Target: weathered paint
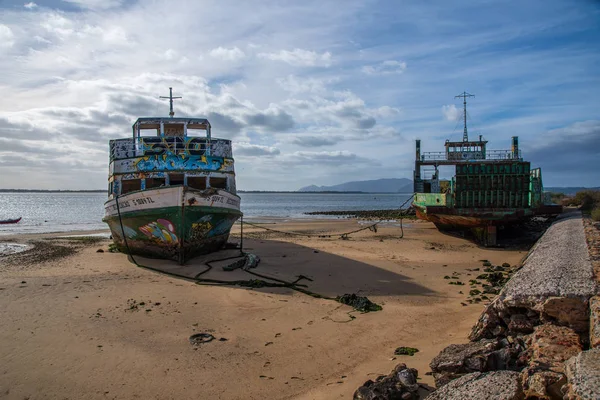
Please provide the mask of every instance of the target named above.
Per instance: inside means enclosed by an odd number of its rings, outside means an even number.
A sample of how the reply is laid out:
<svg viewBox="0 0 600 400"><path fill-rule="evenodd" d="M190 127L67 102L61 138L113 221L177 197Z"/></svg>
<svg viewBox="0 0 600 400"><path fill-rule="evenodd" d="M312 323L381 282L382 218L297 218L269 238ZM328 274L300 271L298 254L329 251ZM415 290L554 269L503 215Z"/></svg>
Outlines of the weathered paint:
<svg viewBox="0 0 600 400"><path fill-rule="evenodd" d="M159 188L133 192L120 196L118 200L118 208L117 205L117 199L111 199L105 203L105 217L116 216L119 209L122 216L134 212L165 208L184 205L187 207L212 207L214 206L240 212L240 198L236 195L223 190L218 190L210 189L202 191L179 186L169 187L168 186Z"/></svg>
<svg viewBox="0 0 600 400"><path fill-rule="evenodd" d="M199 170L210 171L234 172L233 159L220 157L204 156L191 156L161 155L159 156L146 156L113 161L111 164L110 172L114 174L122 174L140 172L163 171L195 171Z"/></svg>
<svg viewBox="0 0 600 400"><path fill-rule="evenodd" d="M231 141L211 137L209 120L196 118L139 118L133 126L134 138L110 140L109 187L109 199L105 204L105 216L103 220L109 225L115 242L121 250L126 251L126 246L134 254L172 259L182 262L197 254L215 251L226 242L232 225L242 215L240 211L240 199L236 194L235 175ZM206 137L187 136L188 129L202 129L206 131ZM156 132L156 136L140 136L143 129ZM204 190L191 188L206 186ZM150 183L149 179L162 179ZM161 187L145 189L151 185Z"/></svg>
<svg viewBox="0 0 600 400"><path fill-rule="evenodd" d="M130 158L134 158L147 155L205 155L207 143L210 143L210 155L216 157L232 158L232 146L230 140L222 139L210 139L198 137L187 137L158 136L154 137L141 137L138 139L119 139L110 141L110 161Z"/></svg>
<svg viewBox="0 0 600 400"><path fill-rule="evenodd" d="M106 203L104 221L109 225L114 241L122 251L126 251L127 245L133 254L184 261L196 255L215 251L227 241L231 227L241 215L238 197L224 191L209 190L205 191L189 190L182 187L166 187L153 190L136 192L118 198L120 218L117 209L116 199ZM126 245L123 232L127 241Z"/></svg>

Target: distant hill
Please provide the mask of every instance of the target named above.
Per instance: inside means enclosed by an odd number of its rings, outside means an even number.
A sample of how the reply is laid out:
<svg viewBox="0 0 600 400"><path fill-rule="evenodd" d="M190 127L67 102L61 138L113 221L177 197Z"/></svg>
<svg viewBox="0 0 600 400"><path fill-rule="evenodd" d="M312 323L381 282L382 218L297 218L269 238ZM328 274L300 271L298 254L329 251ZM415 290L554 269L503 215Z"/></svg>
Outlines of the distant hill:
<svg viewBox="0 0 600 400"><path fill-rule="evenodd" d="M599 191L600 191L600 187L589 188L583 187L544 187L544 191L549 192L559 193L563 193L567 195L573 195L580 191L590 190Z"/></svg>
<svg viewBox="0 0 600 400"><path fill-rule="evenodd" d="M353 181L331 186L320 186L312 185L301 188L297 191L302 192L358 192L381 193L413 193L413 184L412 180L404 178L391 178L389 179L384 179L361 181Z"/></svg>

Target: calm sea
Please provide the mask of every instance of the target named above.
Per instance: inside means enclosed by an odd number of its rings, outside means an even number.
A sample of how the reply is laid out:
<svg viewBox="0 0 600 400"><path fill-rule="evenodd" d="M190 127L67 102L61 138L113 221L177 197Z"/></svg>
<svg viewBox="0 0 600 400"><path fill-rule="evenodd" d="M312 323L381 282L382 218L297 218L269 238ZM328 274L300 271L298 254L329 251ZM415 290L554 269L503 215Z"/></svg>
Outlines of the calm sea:
<svg viewBox="0 0 600 400"><path fill-rule="evenodd" d="M64 232L79 230L103 230L108 228L101 220L103 216L103 205L107 197L105 193L0 193L0 220L22 217L21 221L14 225L0 225L0 235L23 233ZM288 193L241 193L241 206L245 218L256 219L263 217L294 218L319 218L319 216L308 216L303 213L313 211L360 210L392 209L397 208L409 198L412 194L319 194L308 193L304 194Z"/></svg>

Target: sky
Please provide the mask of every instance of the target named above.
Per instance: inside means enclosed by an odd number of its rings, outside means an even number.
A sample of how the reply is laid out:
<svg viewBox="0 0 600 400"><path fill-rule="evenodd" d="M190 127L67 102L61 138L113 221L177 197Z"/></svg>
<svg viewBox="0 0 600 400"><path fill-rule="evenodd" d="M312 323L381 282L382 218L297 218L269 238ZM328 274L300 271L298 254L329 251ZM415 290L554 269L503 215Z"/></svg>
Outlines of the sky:
<svg viewBox="0 0 600 400"><path fill-rule="evenodd" d="M45 189L102 189L108 185L108 140L129 137L132 123L140 116L168 116L168 87L183 99L174 101L176 116L206 117L211 121L213 136L233 140L238 190L295 190L308 185L332 185L349 181L385 178L412 178L416 139L422 139L422 151L442 151L445 139L462 140L461 101L453 97L465 91L475 95L468 103L469 135L485 137L489 149L510 149L510 136L519 136L523 157L542 170L544 186L600 186L600 0L473 0L465 1L429 0L340 0L183 1L163 0L55 0L31 2L0 0L0 188Z"/></svg>

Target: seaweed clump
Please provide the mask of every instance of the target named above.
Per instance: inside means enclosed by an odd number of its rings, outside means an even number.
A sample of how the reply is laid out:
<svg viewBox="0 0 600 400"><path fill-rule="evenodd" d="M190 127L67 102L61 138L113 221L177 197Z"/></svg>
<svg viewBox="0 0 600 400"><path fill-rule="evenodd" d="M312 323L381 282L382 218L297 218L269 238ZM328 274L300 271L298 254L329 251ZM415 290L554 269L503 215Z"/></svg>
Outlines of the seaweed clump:
<svg viewBox="0 0 600 400"><path fill-rule="evenodd" d="M381 306L371 301L366 297L353 294L344 294L344 295L336 297L336 301L350 306L357 310L365 313L368 312L378 311L383 310Z"/></svg>

